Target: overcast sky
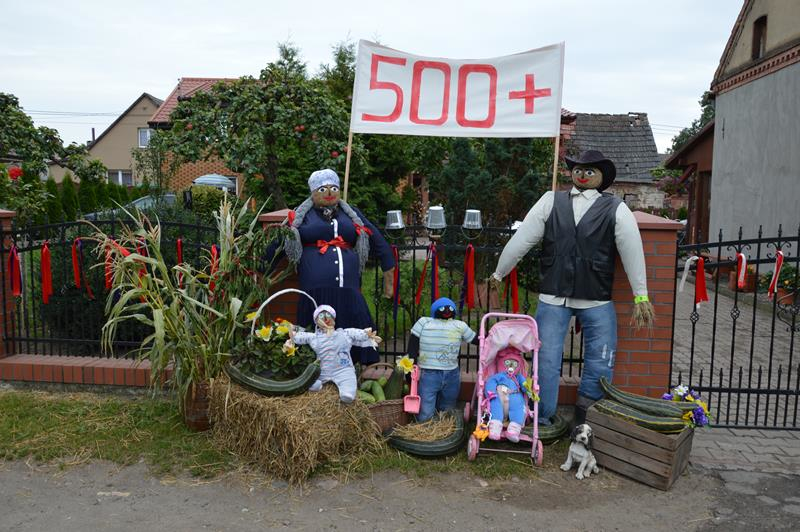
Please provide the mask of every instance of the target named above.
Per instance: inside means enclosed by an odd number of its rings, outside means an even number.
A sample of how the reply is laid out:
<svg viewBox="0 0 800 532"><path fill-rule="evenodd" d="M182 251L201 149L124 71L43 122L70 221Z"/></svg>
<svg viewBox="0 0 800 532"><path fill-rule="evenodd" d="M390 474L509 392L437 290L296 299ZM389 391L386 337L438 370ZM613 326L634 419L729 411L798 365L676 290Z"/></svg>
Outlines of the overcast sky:
<svg viewBox="0 0 800 532"><path fill-rule="evenodd" d="M65 141L87 141L94 126L98 134L144 91L165 99L180 77L257 75L262 67L277 56L277 43L290 40L300 47L311 72L331 59L331 45L348 38L377 40L387 46L416 54L456 58L489 58L530 49L565 40L566 46L563 107L576 112L611 113L648 112L660 152L668 148L675 133L699 115L698 98L707 89L743 1L739 0L556 0L369 1L188 1L182 2L141 0L137 2L87 1L0 0L3 28L0 40L0 91L14 93L39 124L57 128ZM66 115L62 113L109 113L105 116Z"/></svg>

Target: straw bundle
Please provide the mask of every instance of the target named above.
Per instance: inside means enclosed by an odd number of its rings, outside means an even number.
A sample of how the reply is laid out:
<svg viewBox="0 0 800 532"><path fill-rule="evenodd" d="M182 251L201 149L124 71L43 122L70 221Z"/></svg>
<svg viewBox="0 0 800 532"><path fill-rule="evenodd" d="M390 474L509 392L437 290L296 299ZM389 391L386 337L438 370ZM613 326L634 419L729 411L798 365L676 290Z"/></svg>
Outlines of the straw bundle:
<svg viewBox="0 0 800 532"><path fill-rule="evenodd" d="M454 417L448 414L443 414L421 423L413 423L406 425L396 427L393 432L393 436L413 441L428 442L440 440L452 435L456 429L456 425Z"/></svg>
<svg viewBox="0 0 800 532"><path fill-rule="evenodd" d="M341 405L336 387L328 385L320 392L288 397L268 397L251 392L232 383L224 376L215 380L211 388L210 417L213 423L213 436L216 444L258 464L267 472L297 484L309 477L316 468L323 464L349 462L379 449L382 445L377 428L365 404L357 401L349 405Z"/></svg>

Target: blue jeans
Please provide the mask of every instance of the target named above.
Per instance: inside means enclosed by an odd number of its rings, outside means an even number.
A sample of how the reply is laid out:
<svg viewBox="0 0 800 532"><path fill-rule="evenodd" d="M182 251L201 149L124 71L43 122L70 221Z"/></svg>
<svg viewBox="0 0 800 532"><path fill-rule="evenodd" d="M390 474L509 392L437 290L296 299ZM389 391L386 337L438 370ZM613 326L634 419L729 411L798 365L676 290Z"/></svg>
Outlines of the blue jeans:
<svg viewBox="0 0 800 532"><path fill-rule="evenodd" d="M421 373L418 385L418 393L420 397L420 411L417 416L417 422L423 422L429 420L437 412L446 411L455 408L460 389L460 369L444 370L427 369L421 368Z"/></svg>
<svg viewBox="0 0 800 532"><path fill-rule="evenodd" d="M615 308L612 302L588 309L575 309L564 306L552 305L539 301L536 318L542 344L539 354L539 382L541 387L539 413L540 420L545 422L556 413L564 341L571 317L575 315L582 325L584 345L584 359L582 375L578 393L591 399L599 401L604 395L599 383L600 377L604 376L608 380L612 380L617 343L617 325Z"/></svg>

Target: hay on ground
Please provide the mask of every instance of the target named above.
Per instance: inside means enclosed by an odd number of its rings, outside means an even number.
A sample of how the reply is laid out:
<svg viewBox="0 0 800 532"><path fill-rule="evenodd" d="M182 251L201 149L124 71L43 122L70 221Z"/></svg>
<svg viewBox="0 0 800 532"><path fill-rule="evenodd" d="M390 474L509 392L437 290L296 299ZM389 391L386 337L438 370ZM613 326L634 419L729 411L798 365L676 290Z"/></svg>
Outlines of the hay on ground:
<svg viewBox="0 0 800 532"><path fill-rule="evenodd" d="M435 441L443 439L453 434L456 430L455 418L449 414L443 414L421 423L413 423L403 426L399 426L394 429L393 435L407 440L427 442Z"/></svg>
<svg viewBox="0 0 800 532"><path fill-rule="evenodd" d="M309 477L316 468L323 464L339 463L352 461L378 450L382 444L377 427L366 405L358 401L343 406L335 386L326 385L319 393L307 393L289 397L267 397L247 390L232 383L225 376L215 380L211 388L210 415L213 425L213 435L215 443L262 467L265 471L297 484Z"/></svg>

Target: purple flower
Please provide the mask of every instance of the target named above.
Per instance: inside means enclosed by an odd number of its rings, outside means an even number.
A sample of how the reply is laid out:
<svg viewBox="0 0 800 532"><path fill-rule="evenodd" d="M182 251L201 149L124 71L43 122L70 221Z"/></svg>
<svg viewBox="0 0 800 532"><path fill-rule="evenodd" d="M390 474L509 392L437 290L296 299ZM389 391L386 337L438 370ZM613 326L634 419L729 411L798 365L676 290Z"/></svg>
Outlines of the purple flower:
<svg viewBox="0 0 800 532"><path fill-rule="evenodd" d="M688 393L695 399L700 399L701 397L700 393L698 391L692 390Z"/></svg>
<svg viewBox="0 0 800 532"><path fill-rule="evenodd" d="M671 401L673 400L673 395L669 393L664 393L662 396L663 401L664 400Z"/></svg>
<svg viewBox="0 0 800 532"><path fill-rule="evenodd" d="M698 406L697 408L693 410L693 417L695 426L701 427L708 424L709 420L704 411L703 408Z"/></svg>

